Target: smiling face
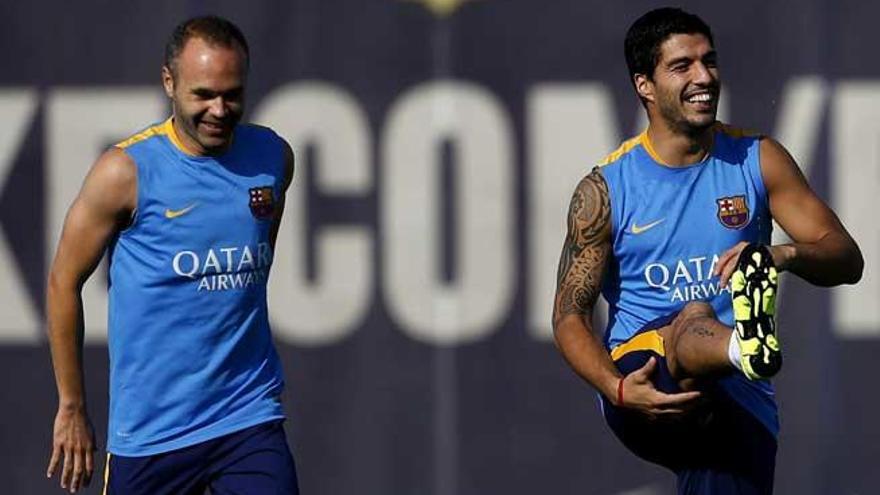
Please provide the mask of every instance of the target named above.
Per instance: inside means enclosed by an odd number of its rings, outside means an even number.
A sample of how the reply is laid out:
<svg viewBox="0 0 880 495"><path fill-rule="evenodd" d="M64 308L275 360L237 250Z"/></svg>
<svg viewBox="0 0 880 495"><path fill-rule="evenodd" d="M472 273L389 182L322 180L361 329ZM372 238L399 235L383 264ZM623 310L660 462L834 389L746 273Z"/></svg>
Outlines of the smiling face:
<svg viewBox="0 0 880 495"><path fill-rule="evenodd" d="M163 83L166 93L172 102L175 128L181 140L191 152L201 155L212 155L221 153L226 150L231 142L234 129L244 112L244 90L248 60L242 49L236 46L225 46L208 42L197 36L187 41L172 67L163 67Z"/></svg>
<svg viewBox="0 0 880 495"><path fill-rule="evenodd" d="M637 74L635 82L640 95L648 103L649 111L655 118L659 116L670 129L690 135L698 134L715 123L720 92L720 81L717 63L717 55L708 38L701 34L673 34L660 45L659 56L652 77Z"/></svg>

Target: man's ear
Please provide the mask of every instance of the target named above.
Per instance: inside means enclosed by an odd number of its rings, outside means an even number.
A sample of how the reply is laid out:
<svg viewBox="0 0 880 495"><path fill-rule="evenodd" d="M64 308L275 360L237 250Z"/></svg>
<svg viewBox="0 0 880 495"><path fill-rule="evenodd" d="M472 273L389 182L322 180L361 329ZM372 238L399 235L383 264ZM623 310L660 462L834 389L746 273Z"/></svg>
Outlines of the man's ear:
<svg viewBox="0 0 880 495"><path fill-rule="evenodd" d="M655 89L653 81L645 74L635 74L633 77L634 86L640 98L644 101L653 103L655 100L654 89Z"/></svg>
<svg viewBox="0 0 880 495"><path fill-rule="evenodd" d="M170 98L172 98L174 94L174 78L171 69L167 66L162 66L162 82L166 95Z"/></svg>

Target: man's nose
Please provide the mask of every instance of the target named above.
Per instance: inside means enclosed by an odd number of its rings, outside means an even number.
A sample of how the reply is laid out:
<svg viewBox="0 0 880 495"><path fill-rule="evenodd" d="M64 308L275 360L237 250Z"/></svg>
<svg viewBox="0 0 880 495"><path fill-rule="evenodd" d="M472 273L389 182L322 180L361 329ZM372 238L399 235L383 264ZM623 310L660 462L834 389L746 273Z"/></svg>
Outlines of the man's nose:
<svg viewBox="0 0 880 495"><path fill-rule="evenodd" d="M694 83L701 84L708 84L715 80L715 76L712 72L706 65L701 62L697 62L693 65L694 75Z"/></svg>
<svg viewBox="0 0 880 495"><path fill-rule="evenodd" d="M210 101L209 111L212 116L218 118L224 118L228 111L227 107L226 102L223 97L219 96Z"/></svg>

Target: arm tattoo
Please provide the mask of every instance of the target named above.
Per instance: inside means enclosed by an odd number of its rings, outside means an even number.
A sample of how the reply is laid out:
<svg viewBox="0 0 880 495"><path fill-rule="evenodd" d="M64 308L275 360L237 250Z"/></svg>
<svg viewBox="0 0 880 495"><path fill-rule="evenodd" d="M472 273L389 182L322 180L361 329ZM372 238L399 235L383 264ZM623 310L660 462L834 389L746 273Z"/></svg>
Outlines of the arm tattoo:
<svg viewBox="0 0 880 495"><path fill-rule="evenodd" d="M554 328L564 316L571 314L590 315L599 293L601 281L611 246L610 200L606 183L599 170L595 169L578 184L572 197L568 214L568 230L564 243L557 273L557 289L553 315Z"/></svg>

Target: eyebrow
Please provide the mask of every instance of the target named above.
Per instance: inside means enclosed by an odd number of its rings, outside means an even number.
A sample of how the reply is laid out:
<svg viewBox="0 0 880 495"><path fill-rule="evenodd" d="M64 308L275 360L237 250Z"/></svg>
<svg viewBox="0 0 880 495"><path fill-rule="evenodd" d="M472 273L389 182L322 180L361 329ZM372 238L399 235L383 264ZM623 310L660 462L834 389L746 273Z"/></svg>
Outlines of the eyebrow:
<svg viewBox="0 0 880 495"><path fill-rule="evenodd" d="M667 66L671 66L681 64L679 63L689 62L692 60L690 57L682 56L684 57L679 57L671 60L666 63Z"/></svg>
<svg viewBox="0 0 880 495"><path fill-rule="evenodd" d="M676 65L680 63L687 62L691 62L692 58L687 56L683 56L671 60L666 63L667 66L671 66ZM717 53L714 49L707 52L701 57L698 58L702 61L703 59L717 57Z"/></svg>
<svg viewBox="0 0 880 495"><path fill-rule="evenodd" d="M232 94L239 93L243 92L243 86L238 86L225 91L215 91L207 88L197 87L192 89L191 93L198 96L207 97L212 97L220 95L227 96Z"/></svg>

